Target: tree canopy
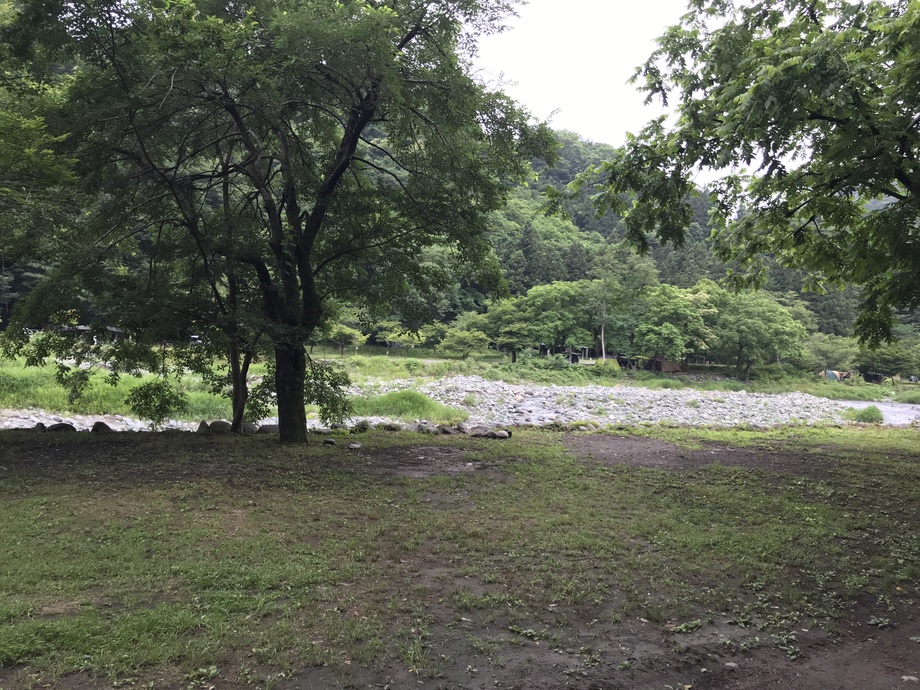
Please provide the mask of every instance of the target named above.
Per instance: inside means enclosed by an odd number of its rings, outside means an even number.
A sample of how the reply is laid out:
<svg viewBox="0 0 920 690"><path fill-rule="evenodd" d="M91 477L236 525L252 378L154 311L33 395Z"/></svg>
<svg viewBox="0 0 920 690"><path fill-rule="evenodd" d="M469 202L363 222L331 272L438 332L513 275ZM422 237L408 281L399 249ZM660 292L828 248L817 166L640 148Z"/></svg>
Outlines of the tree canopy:
<svg viewBox="0 0 920 690"><path fill-rule="evenodd" d="M691 0L689 12L659 40L659 47L635 75L642 89L674 108L676 121L671 127L664 117L653 122L581 181L600 183L599 208L624 211L628 235L643 247L651 234L664 241L681 243L691 218L692 180L697 169L710 169L724 175L709 188L715 203L715 238L723 259L741 259L735 275L756 280L758 266L768 255L785 265L809 268L813 285L854 283L865 287L857 327L862 338L874 342L891 337L895 311L920 306L920 166L916 157L920 154L920 6L915 2L827 0Z"/></svg>
<svg viewBox="0 0 920 690"><path fill-rule="evenodd" d="M244 407L246 370L264 337L274 354L281 440L305 439L304 391L308 365L304 344L323 320L326 300L343 294L358 302L395 302L414 291L436 292L454 277L415 260L424 248L437 243L447 251L447 264L494 267L487 235L487 215L504 204L509 186L528 177L531 158L552 155L551 135L502 93L488 89L469 75L475 35L496 30L514 3L449 0L435 4L397 0L329 2L325 0L215 2L211 0L52 2L26 4L17 28L45 53L76 64L56 121L70 125L68 142L93 208L71 234L76 250L59 260L58 285L99 294L99 303L134 331L207 329L224 343ZM29 316L47 322L47 309L34 309Z"/></svg>

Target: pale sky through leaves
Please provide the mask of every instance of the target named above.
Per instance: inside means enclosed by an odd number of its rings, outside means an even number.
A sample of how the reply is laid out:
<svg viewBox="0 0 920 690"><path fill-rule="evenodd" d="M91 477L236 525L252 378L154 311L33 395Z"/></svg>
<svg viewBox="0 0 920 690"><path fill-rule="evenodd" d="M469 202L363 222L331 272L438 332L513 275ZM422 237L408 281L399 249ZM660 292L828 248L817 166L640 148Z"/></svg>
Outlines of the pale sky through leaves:
<svg viewBox="0 0 920 690"><path fill-rule="evenodd" d="M625 143L625 132L637 133L645 123L663 112L660 104L643 105L645 95L627 81L656 47L655 40L686 11L687 0L530 0L518 10L520 16L510 22L511 29L502 34L481 39L479 56L476 62L488 82L496 82L502 74L506 83L503 90L525 106L540 120L550 118L553 129L573 131L592 141L619 146Z"/></svg>

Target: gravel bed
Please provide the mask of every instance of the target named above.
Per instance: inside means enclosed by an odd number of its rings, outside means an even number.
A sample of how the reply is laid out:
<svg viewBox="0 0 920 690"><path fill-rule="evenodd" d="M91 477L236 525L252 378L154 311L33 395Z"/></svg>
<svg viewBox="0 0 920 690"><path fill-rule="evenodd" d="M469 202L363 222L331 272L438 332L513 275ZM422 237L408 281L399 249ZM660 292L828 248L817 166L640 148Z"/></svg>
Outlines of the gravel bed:
<svg viewBox="0 0 920 690"><path fill-rule="evenodd" d="M746 424L761 427L789 424L838 423L842 421L841 412L850 405L801 393L772 395L741 392L718 392L687 389L649 389L627 386L561 386L515 385L485 380L474 376L459 376L417 386L410 381L398 381L381 387L381 392L413 387L438 402L468 410L470 421L498 425L543 425L581 421L592 421L600 424L629 425L660 422L693 426L731 426Z"/></svg>

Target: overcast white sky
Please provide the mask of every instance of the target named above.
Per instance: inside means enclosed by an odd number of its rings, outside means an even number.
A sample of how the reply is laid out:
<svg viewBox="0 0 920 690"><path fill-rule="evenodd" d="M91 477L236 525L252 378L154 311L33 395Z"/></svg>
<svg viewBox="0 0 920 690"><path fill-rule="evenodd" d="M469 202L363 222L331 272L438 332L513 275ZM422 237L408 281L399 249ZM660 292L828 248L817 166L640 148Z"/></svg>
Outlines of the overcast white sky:
<svg viewBox="0 0 920 690"><path fill-rule="evenodd" d="M575 131L587 139L616 146L625 143L625 132L638 133L644 123L662 113L660 107L643 106L644 95L626 81L655 48L655 40L686 11L687 0L529 0L528 4L519 8L519 18L512 20L510 29L502 34L481 39L478 63L487 81L496 81L502 73L506 81L505 92L527 107L539 119L546 119L556 110L550 122L554 129Z"/></svg>

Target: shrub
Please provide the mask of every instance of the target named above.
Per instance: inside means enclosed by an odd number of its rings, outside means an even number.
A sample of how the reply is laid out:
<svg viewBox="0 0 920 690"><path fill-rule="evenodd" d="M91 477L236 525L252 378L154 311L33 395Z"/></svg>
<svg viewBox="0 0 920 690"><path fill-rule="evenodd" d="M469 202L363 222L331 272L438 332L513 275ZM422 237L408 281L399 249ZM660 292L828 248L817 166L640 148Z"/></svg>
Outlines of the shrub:
<svg viewBox="0 0 920 690"><path fill-rule="evenodd" d="M801 378L802 372L791 365L787 364L770 364L766 365L761 365L754 368L751 375L752 380L759 382L781 382L796 381Z"/></svg>
<svg viewBox="0 0 920 690"><path fill-rule="evenodd" d="M644 385L649 388L664 389L672 390L681 389L685 387L681 381L670 379L659 379L657 380L652 380L646 381Z"/></svg>
<svg viewBox="0 0 920 690"><path fill-rule="evenodd" d="M852 420L860 423L875 424L881 424L884 420L883 412L876 406L872 405L860 410L852 410L851 416Z"/></svg>
<svg viewBox="0 0 920 690"><path fill-rule="evenodd" d="M135 414L150 421L153 428L157 428L173 414L183 411L187 406L187 395L177 390L167 381L158 379L146 382L134 387L127 396L126 402Z"/></svg>

